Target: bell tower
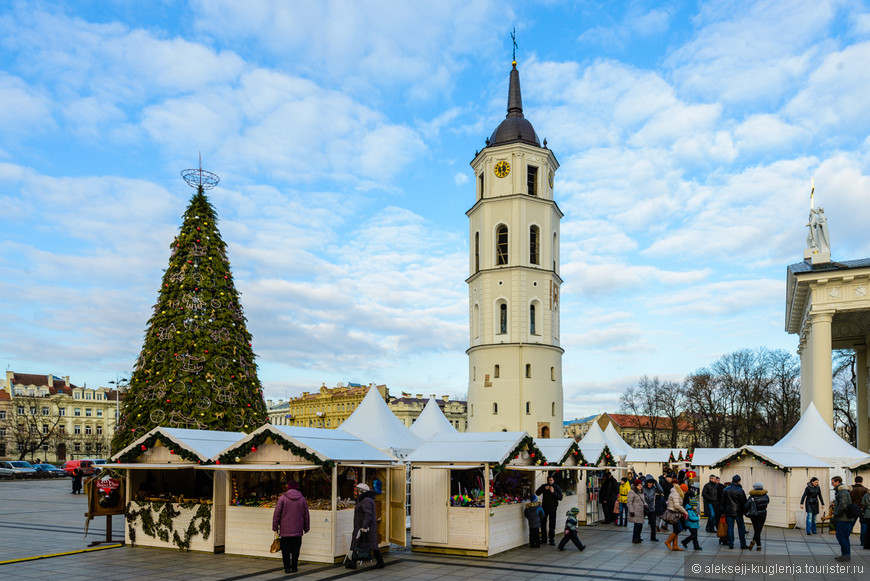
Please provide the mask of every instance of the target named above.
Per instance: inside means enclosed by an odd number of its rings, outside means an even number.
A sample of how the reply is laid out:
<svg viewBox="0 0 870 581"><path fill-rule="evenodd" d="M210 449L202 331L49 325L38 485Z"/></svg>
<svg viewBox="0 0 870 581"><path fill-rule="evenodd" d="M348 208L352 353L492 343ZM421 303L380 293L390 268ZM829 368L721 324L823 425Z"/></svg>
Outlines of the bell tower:
<svg viewBox="0 0 870 581"><path fill-rule="evenodd" d="M563 437L562 349L559 344L559 299L562 280L559 275L559 245L561 212L553 197L554 174L560 165L544 141L543 146L530 122L523 115L519 74L514 60L510 76L506 116L471 162L476 178L476 203L466 212L470 222L470 274L468 278L470 315L468 414L468 431L525 431L536 437Z"/></svg>

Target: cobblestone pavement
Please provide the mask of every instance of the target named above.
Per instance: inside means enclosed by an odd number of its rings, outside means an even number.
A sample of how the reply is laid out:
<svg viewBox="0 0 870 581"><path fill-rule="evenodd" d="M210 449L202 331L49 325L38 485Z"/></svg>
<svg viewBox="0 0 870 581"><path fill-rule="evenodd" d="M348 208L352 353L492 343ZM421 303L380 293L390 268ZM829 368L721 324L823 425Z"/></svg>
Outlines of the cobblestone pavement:
<svg viewBox="0 0 870 581"><path fill-rule="evenodd" d="M852 537L852 570L834 570L839 549L833 534L806 536L799 530L764 528L763 552L721 549L715 536L700 530L701 551L670 552L663 545L666 534L659 534L660 542L649 542L649 530L644 530L644 543L631 544L630 527L601 526L580 528L580 536L588 548L582 553L571 547L562 553L548 546L537 549L520 547L489 559L413 552L395 547L386 557L387 568L373 571L364 566L352 572L338 565L302 563L296 575L285 575L278 560L139 547L108 548L65 555L0 564L0 579L115 580L254 580L302 578L315 580L354 579L486 580L563 579L647 579L663 581L669 579L866 579L870 571L870 552L859 547L857 534ZM105 518L92 521L89 536L84 535L85 496L71 496L69 479L41 481L0 481L0 562L85 550L91 542L105 538ZM122 517L113 517L113 538L123 538ZM793 573L798 565L810 573Z"/></svg>

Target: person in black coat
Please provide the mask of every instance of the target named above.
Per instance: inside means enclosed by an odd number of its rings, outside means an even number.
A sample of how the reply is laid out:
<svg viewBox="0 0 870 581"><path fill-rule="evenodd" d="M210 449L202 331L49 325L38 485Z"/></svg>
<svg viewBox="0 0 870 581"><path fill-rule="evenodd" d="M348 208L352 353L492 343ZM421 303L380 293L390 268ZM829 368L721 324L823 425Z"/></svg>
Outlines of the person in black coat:
<svg viewBox="0 0 870 581"><path fill-rule="evenodd" d="M378 532L378 521L374 499L375 494L366 483L361 483L356 486L359 492L354 511L354 524L351 542L351 549L370 549L373 557L376 561L374 568L384 568L384 561L379 551ZM352 569L357 567L356 560L349 560L345 566Z"/></svg>
<svg viewBox="0 0 870 581"><path fill-rule="evenodd" d="M756 545L757 551L761 551L761 533L765 523L767 514L767 508L770 501L769 497L762 483L759 482L754 484L745 505L745 514L748 515L753 526L753 539L748 546L750 550Z"/></svg>
<svg viewBox="0 0 870 581"><path fill-rule="evenodd" d="M555 484L555 480L553 476L548 476L547 483L542 485L537 489L535 494L541 498L541 506L544 512L544 516L541 522L541 544L548 542L544 537L546 531L548 534L550 545L554 545L556 518L556 514L559 501L563 499L563 494L559 486Z"/></svg>
<svg viewBox="0 0 870 581"><path fill-rule="evenodd" d="M75 468L73 473L72 488L72 494L80 494L82 490L82 486L83 472L81 468Z"/></svg>
<svg viewBox="0 0 870 581"><path fill-rule="evenodd" d="M805 509L807 514L806 519L806 535L817 534L816 518L820 511L820 506L824 507L824 502L819 484L819 479L816 477L812 477L807 486L801 498L800 503L801 509Z"/></svg>
<svg viewBox="0 0 870 581"><path fill-rule="evenodd" d="M745 523L743 517L745 513L745 507L747 499L746 495L740 483L741 479L739 475L733 475L731 484L723 490L723 503L728 529L728 543L729 549L734 549L734 526L737 525L741 549L747 549Z"/></svg>
<svg viewBox="0 0 870 581"><path fill-rule="evenodd" d="M603 507L604 517L604 524L611 524L613 520L613 509L618 497L618 492L619 486L616 480L609 471L605 471L604 477L600 489L600 501Z"/></svg>
<svg viewBox="0 0 870 581"><path fill-rule="evenodd" d="M719 502L720 491L718 485L719 478L715 475L710 475L708 483L704 485L701 494L704 504L704 511L707 518L706 528L706 532L711 533L716 532L719 514L716 508Z"/></svg>

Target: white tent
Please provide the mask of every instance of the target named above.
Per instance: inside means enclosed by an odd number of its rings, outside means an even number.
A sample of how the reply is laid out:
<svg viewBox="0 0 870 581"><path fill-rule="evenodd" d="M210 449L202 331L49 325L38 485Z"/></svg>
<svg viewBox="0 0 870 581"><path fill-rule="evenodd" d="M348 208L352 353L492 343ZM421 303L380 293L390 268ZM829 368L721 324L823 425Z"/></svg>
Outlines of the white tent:
<svg viewBox="0 0 870 581"><path fill-rule="evenodd" d="M411 432L391 411L376 388L372 387L354 412L340 425L339 429L344 431L399 459L403 458L420 446L422 440Z"/></svg>
<svg viewBox="0 0 870 581"><path fill-rule="evenodd" d="M608 440L613 443L610 450L614 451L614 447L625 451L625 454L618 454L625 457L633 448L626 442L615 428L613 423L609 423L607 427L604 431L604 434Z"/></svg>
<svg viewBox="0 0 870 581"><path fill-rule="evenodd" d="M793 448L802 451L828 463L834 470L833 474L843 474L844 468L851 466L863 459L870 461L870 455L853 446L844 440L830 428L813 403L811 402L798 422L787 435L774 445L774 448Z"/></svg>
<svg viewBox="0 0 870 581"><path fill-rule="evenodd" d="M623 460L628 453L631 447L624 447L624 441L622 444L609 438L596 422L592 422L590 429L578 443L578 446L589 463L596 465L606 445L613 456Z"/></svg>
<svg viewBox="0 0 870 581"><path fill-rule="evenodd" d="M458 432L444 415L434 397L431 396L424 409L410 428L411 433L424 441L428 440L436 434L445 433L454 433Z"/></svg>

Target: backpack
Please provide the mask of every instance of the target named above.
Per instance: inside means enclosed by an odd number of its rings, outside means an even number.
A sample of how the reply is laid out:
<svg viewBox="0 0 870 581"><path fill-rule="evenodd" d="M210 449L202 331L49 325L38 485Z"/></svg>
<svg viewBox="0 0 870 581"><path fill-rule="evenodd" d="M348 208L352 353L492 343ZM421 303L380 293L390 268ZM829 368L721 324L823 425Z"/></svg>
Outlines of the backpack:
<svg viewBox="0 0 870 581"><path fill-rule="evenodd" d="M859 504L854 503L850 503L852 504L847 505L845 512L846 516L850 519L856 519L860 517L863 512Z"/></svg>
<svg viewBox="0 0 870 581"><path fill-rule="evenodd" d="M666 509L666 501L663 495L657 494L655 497L655 515L659 516L663 515Z"/></svg>

